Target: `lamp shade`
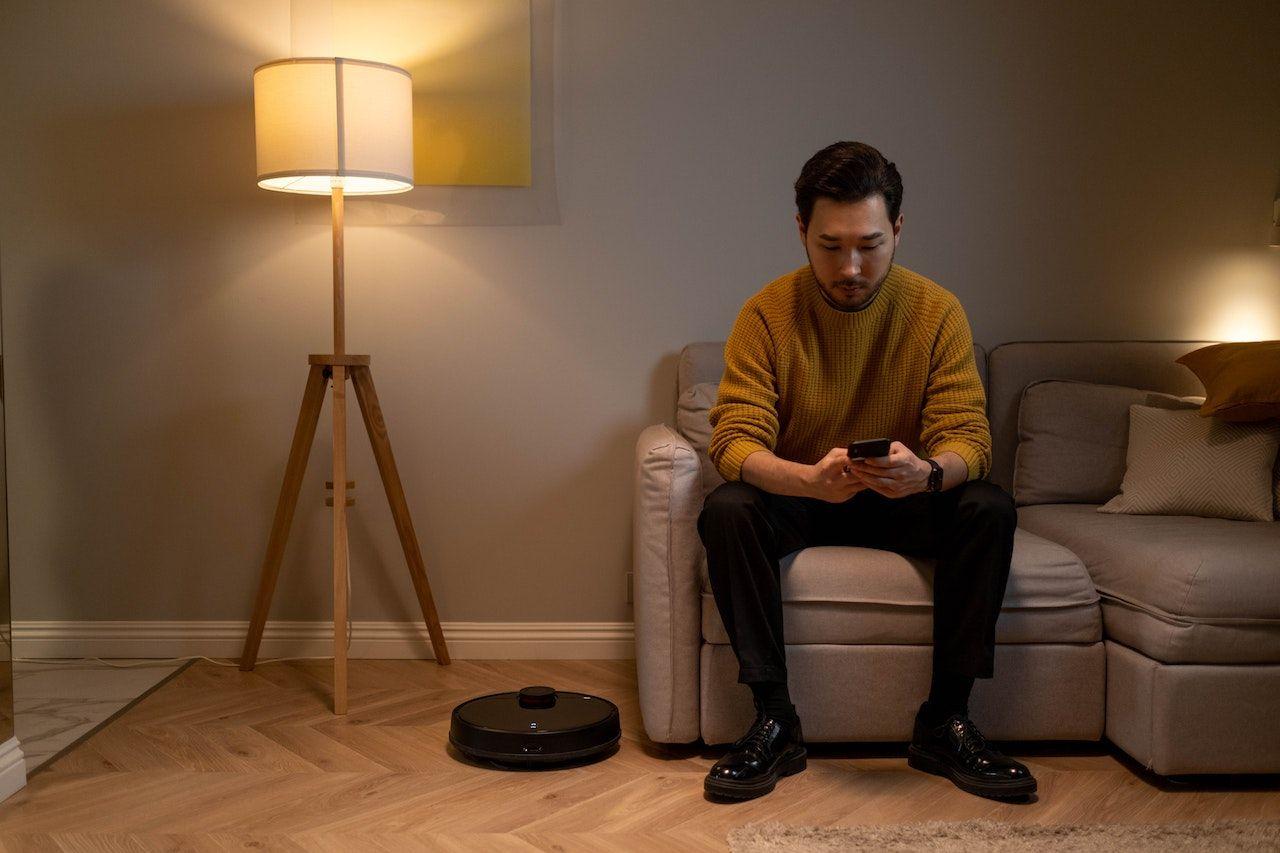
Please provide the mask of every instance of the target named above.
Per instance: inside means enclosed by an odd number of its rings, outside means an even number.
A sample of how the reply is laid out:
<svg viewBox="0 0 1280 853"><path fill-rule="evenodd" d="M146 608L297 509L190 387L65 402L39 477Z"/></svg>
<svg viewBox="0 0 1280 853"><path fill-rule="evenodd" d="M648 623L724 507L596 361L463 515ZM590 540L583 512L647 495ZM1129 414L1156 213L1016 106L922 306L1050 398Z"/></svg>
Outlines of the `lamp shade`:
<svg viewBox="0 0 1280 853"><path fill-rule="evenodd" d="M258 186L268 190L328 195L336 183L347 196L403 192L413 188L412 87L409 72L396 66L366 60L323 58L287 58L259 65L253 73Z"/></svg>

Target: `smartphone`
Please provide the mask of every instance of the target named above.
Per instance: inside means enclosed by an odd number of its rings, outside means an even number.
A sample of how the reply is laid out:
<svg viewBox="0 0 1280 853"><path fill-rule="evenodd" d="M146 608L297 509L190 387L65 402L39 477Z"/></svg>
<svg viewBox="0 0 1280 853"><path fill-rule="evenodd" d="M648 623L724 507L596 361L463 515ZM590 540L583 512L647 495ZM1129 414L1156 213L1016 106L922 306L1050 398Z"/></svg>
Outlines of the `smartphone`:
<svg viewBox="0 0 1280 853"><path fill-rule="evenodd" d="M882 457L890 454L891 439L881 438L851 442L848 447L848 452L850 459Z"/></svg>

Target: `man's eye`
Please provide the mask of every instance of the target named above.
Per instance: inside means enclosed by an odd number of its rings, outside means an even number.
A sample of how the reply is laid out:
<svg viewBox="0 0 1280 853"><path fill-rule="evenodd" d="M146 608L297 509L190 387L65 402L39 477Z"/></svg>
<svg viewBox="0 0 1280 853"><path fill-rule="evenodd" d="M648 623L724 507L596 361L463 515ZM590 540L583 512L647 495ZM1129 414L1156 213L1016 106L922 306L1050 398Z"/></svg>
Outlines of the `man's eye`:
<svg viewBox="0 0 1280 853"><path fill-rule="evenodd" d="M839 247L840 246L825 246L821 247L828 251L838 251Z"/></svg>

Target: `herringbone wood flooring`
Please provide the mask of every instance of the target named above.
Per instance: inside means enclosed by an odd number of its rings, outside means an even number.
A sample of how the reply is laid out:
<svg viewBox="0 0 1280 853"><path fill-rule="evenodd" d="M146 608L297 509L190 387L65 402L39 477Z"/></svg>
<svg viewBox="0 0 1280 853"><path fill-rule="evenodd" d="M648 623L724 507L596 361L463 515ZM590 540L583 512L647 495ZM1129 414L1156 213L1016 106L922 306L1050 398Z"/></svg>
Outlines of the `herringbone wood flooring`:
<svg viewBox="0 0 1280 853"><path fill-rule="evenodd" d="M199 660L32 777L27 787L0 806L0 846L19 851L282 849L316 851L398 850L573 851L723 850L728 829L757 819L825 825L986 818L1046 823L1179 821L1280 816L1280 786L1275 777L1228 779L1179 788L1144 775L1113 750L1093 745L1013 745L1006 750L1030 764L1041 785L1038 801L1020 806L979 799L906 766L903 745L811 745L808 771L782 780L771 795L744 803L724 805L705 800L701 781L724 747L654 745L642 732L632 661L457 661L443 668L430 661L354 660L350 662L350 714L337 718L330 713L331 662L304 661L263 664L249 673ZM466 698L536 684L605 696L620 706L624 740L619 752L597 764L544 772L512 772L470 762L446 745L451 709Z"/></svg>

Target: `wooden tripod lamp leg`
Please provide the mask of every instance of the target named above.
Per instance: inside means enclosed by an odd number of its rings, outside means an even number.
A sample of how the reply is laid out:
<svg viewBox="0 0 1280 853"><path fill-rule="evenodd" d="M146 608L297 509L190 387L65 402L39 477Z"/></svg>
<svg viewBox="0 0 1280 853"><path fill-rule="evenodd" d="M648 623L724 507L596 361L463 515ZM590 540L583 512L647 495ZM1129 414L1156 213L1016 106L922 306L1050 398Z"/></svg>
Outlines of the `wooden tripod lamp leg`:
<svg viewBox="0 0 1280 853"><path fill-rule="evenodd" d="M349 368L355 392L406 559L411 578L430 637L437 663L448 666L450 659L437 614L418 543L397 469L369 367L357 365Z"/></svg>
<svg viewBox="0 0 1280 853"><path fill-rule="evenodd" d="M250 671L254 668L266 620L269 612L281 561L287 540L308 458L313 441L327 385L326 368L322 365L312 365L307 381L265 556L261 570L259 587L249 631L245 643L239 668L243 671Z"/></svg>

